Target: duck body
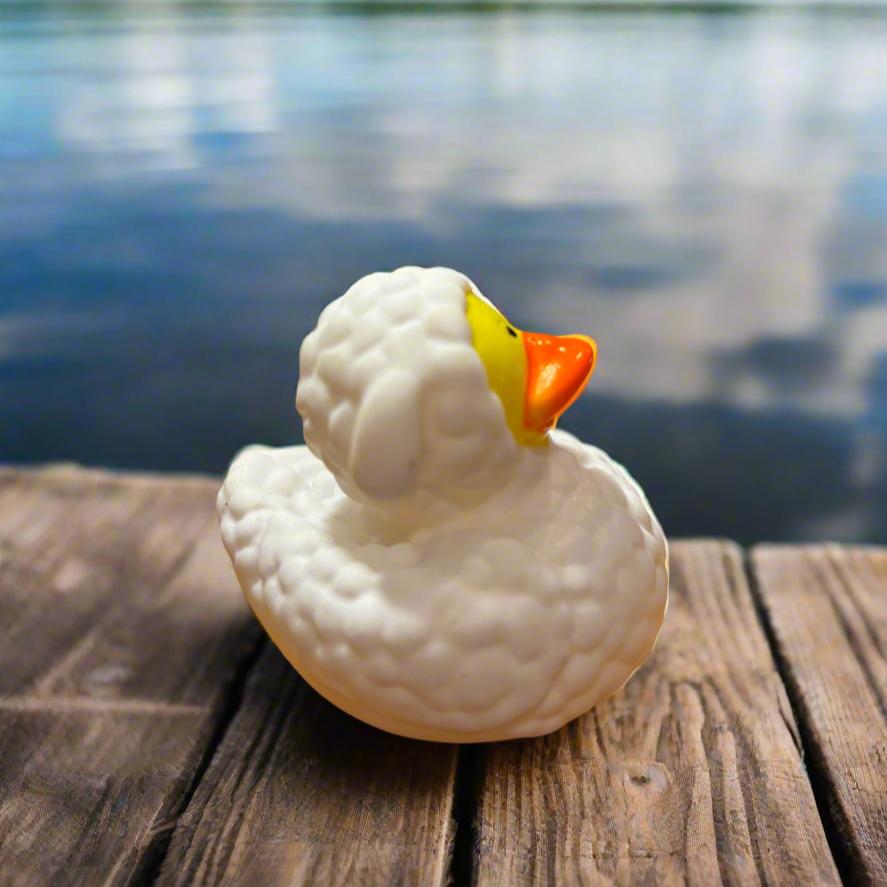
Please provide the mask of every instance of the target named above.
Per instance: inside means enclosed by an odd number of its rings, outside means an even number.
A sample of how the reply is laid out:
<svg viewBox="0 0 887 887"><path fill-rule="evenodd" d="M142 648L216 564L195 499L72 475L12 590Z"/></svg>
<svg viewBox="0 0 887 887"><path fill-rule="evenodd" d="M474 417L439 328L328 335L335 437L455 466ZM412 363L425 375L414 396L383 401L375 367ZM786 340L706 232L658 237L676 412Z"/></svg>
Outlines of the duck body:
<svg viewBox="0 0 887 887"><path fill-rule="evenodd" d="M640 487L604 452L534 419L541 445L522 445L507 428L513 421L471 340L472 328L440 305L465 310L466 277L441 269L402 269L377 281L384 297L338 309L342 330L322 320L303 346L299 403L309 447L247 447L233 462L218 498L222 537L249 605L283 654L316 691L353 716L387 731L424 740L474 742L540 735L555 730L619 689L651 652L664 617L669 589L666 539ZM419 356L410 354L402 337L364 334L376 356L366 358L352 313L362 318L393 304L403 313L403 336L432 328ZM415 279L433 284L412 314L390 292L408 291ZM380 426L363 410L387 412ZM334 347L350 341L351 352L337 355ZM412 362L416 372L404 383L404 368ZM446 297L435 303L437 284ZM398 378L407 390L399 400Z"/></svg>

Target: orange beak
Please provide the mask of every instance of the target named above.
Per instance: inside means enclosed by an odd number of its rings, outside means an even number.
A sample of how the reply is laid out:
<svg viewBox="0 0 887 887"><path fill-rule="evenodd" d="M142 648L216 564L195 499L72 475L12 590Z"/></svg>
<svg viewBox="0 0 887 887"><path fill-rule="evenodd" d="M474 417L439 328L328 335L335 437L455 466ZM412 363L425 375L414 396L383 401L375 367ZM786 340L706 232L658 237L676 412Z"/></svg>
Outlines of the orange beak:
<svg viewBox="0 0 887 887"><path fill-rule="evenodd" d="M554 427L559 417L576 401L593 373L597 357L597 346L595 341L589 337L579 335L559 336L522 332L527 360L527 375L524 408L524 421L527 428L541 434Z"/></svg>

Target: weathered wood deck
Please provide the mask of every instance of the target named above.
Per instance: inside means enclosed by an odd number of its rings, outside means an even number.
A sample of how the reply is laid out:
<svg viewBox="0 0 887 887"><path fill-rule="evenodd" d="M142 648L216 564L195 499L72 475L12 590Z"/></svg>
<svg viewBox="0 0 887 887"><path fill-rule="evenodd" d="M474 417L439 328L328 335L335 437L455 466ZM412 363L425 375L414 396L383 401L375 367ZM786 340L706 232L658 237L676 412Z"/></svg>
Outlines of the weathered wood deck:
<svg viewBox="0 0 887 887"><path fill-rule="evenodd" d="M17 885L122 883L343 884L635 884L835 884L843 880L887 885L887 550L827 546L755 548L748 556L728 541L686 541L673 544L672 606L655 654L622 693L563 730L543 739L463 748L409 741L382 734L341 714L309 690L269 644L245 607L217 536L213 480L119 475L69 468L0 471L0 883Z"/></svg>

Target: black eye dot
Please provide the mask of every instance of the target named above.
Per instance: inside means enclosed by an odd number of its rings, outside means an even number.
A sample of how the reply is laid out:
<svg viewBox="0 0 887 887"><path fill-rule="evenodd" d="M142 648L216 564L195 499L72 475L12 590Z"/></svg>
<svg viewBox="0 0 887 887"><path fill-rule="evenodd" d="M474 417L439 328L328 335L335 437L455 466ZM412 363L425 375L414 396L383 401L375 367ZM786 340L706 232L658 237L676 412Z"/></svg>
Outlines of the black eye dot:
<svg viewBox="0 0 887 887"><path fill-rule="evenodd" d="M516 332L512 327L508 326L507 329L508 334L513 337L517 337L517 333Z"/></svg>

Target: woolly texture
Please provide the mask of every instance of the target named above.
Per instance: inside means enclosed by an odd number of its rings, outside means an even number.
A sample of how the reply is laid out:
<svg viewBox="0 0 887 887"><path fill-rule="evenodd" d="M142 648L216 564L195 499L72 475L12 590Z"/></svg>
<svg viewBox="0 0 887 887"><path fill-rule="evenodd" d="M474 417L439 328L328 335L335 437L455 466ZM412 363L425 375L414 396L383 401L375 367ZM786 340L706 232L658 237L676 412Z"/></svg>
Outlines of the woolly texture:
<svg viewBox="0 0 887 887"><path fill-rule="evenodd" d="M485 370L471 343L471 332L466 317L465 293L476 288L466 277L450 269L405 267L390 273L375 273L362 278L321 313L316 329L305 338L300 353L300 378L296 399L309 449L325 463L347 495L364 501L430 497L434 500L464 501L474 495L485 494L506 479L517 458L517 446L506 425L502 405L487 383Z"/></svg>
<svg viewBox="0 0 887 887"><path fill-rule="evenodd" d="M465 315L465 293L473 284L455 271L409 268L365 278L325 310L303 346L297 404L305 420L307 447L248 447L233 462L218 498L222 536L248 602L274 642L304 678L333 703L366 722L405 736L442 741L487 741L547 733L563 725L621 687L653 648L667 605L668 561L665 537L638 485L606 454L556 430L547 447L517 447L473 345Z"/></svg>
<svg viewBox="0 0 887 887"><path fill-rule="evenodd" d="M223 538L250 605L284 655L314 688L347 712L378 727L415 738L462 742L540 735L556 729L619 689L650 652L662 622L667 599L667 560L665 539L637 485L606 454L556 431L548 449L525 450L511 481L476 508L460 510L442 524L421 524L412 531L345 497L323 465L304 448L249 448L234 461L218 500Z"/></svg>

